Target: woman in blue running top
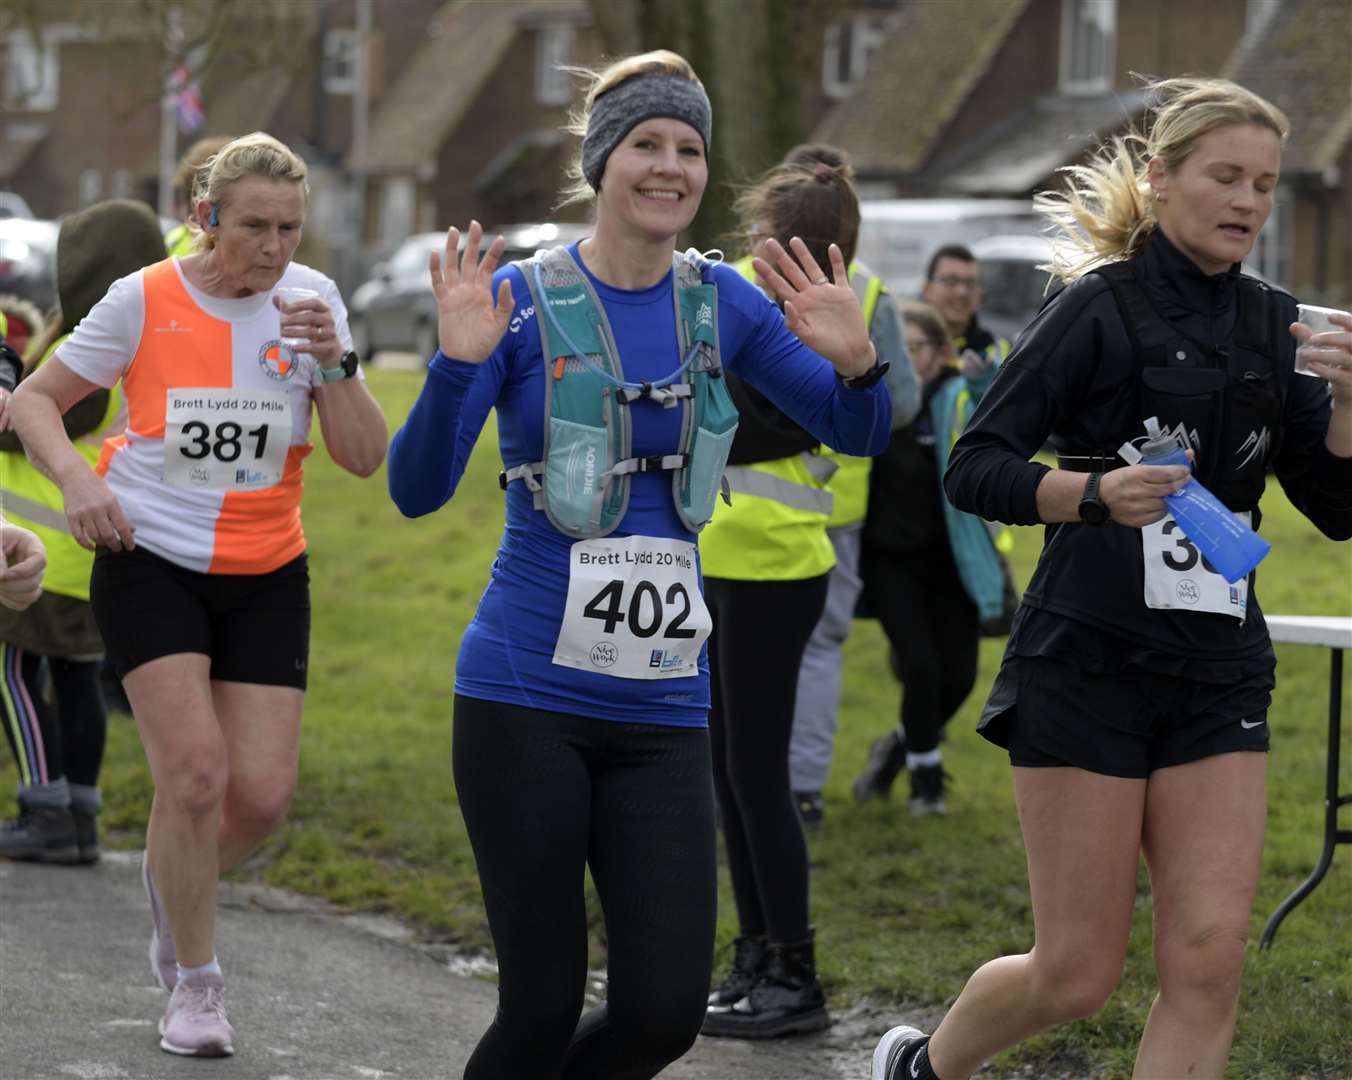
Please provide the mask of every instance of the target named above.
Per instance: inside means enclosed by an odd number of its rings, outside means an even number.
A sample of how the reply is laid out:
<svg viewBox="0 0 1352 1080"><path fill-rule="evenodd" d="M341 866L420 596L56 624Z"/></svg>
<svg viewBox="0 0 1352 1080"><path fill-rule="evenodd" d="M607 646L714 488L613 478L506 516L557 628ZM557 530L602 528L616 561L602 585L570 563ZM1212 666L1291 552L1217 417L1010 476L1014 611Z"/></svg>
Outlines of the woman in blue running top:
<svg viewBox="0 0 1352 1080"><path fill-rule="evenodd" d="M976 970L930 1039L910 1027L892 1028L874 1051L871 1080L966 1080L990 1056L1046 1028L1099 1011L1119 981L1138 895L1138 862L1148 865L1158 991L1141 1035L1133 1076L1219 1079L1226 1071L1263 842L1269 705L1276 660L1250 575L1230 583L1210 568L1168 514L1164 500L1188 482L1188 466L1127 463L1151 416L1185 441L1199 480L1235 512L1258 516L1269 469L1294 505L1332 540L1352 535L1352 318L1315 341L1309 366L1326 383L1294 374L1296 301L1240 272L1273 206L1288 121L1271 103L1224 79L1179 79L1151 85L1148 125L1069 173L1067 189L1041 202L1061 231L1054 271L1069 283L1024 331L954 448L945 478L946 494L959 509L1011 524L1047 523L1044 547L1019 609L981 724L982 734L1008 751L1028 867L1034 942L1025 954L1000 956ZM1029 460L1051 437L1060 468Z"/></svg>
<svg viewBox="0 0 1352 1080"><path fill-rule="evenodd" d="M500 970L500 1008L465 1069L470 1079L652 1077L691 1046L704 1016L716 910L714 827L707 720L709 688L705 641L711 628L702 593L696 538L711 508L734 425L721 379L723 367L744 377L817 438L855 454L876 454L887 441L890 403L839 252L826 272L796 243L797 264L777 244L757 270L790 300L784 314L731 268L674 255L676 237L693 221L706 185L712 113L700 82L682 57L663 51L623 59L595 77L577 127L583 138L574 191L595 197L595 230L587 240L520 265L496 269L505 242L496 238L480 259L481 228L449 231L444 255L430 259L440 343L421 395L391 447L389 479L393 500L410 517L433 512L451 499L489 410L496 409L507 493L506 526L489 586L459 648L452 753L457 793L475 854ZM603 906L609 957L608 1004L582 1014L587 952L583 870L589 867Z"/></svg>

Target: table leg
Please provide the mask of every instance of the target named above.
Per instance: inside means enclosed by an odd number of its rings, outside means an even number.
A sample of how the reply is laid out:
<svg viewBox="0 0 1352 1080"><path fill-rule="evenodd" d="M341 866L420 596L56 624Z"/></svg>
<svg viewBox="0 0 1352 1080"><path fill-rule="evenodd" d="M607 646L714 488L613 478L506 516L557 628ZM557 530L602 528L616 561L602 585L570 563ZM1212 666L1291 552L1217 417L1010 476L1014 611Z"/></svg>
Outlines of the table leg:
<svg viewBox="0 0 1352 1080"><path fill-rule="evenodd" d="M1352 796L1340 797L1338 791L1340 765L1341 719L1341 697L1343 650L1335 647L1332 651L1330 686L1329 722L1327 761L1324 841L1322 852L1315 868L1308 878L1280 904L1268 920L1260 937L1260 949L1269 947L1282 921L1321 881L1330 867L1336 844L1352 842L1352 830L1342 831L1338 830L1338 811L1340 806L1352 802Z"/></svg>

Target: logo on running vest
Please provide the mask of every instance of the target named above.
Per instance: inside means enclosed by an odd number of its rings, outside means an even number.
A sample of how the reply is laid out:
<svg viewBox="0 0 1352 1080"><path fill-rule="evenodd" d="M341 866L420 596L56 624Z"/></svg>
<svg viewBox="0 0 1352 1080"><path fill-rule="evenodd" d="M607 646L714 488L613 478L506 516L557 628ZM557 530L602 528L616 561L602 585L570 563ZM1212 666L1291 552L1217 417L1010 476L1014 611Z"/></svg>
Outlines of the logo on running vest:
<svg viewBox="0 0 1352 1080"><path fill-rule="evenodd" d="M596 453L594 447L589 445L586 449L583 465L583 483L582 494L587 495L593 494L595 487L596 461Z"/></svg>
<svg viewBox="0 0 1352 1080"><path fill-rule="evenodd" d="M154 327L154 332L159 333L188 333L192 332L192 327L178 324L176 320L171 319L167 326L160 326Z"/></svg>
<svg viewBox="0 0 1352 1080"><path fill-rule="evenodd" d="M266 342L260 347L258 360L260 367L269 378L279 381L290 380L300 365L298 358L291 348L280 340L274 339Z"/></svg>
<svg viewBox="0 0 1352 1080"><path fill-rule="evenodd" d="M701 303L697 311L696 318L697 325L704 325L711 326L713 321L711 305L705 303Z"/></svg>
<svg viewBox="0 0 1352 1080"><path fill-rule="evenodd" d="M1238 467L1243 468L1256 459L1262 461L1266 460L1270 439L1269 429L1265 426L1259 431L1251 431L1236 452L1236 456L1243 455Z"/></svg>
<svg viewBox="0 0 1352 1080"><path fill-rule="evenodd" d="M1196 604L1201 599L1201 591L1197 584L1190 578L1185 578L1177 584L1176 590L1179 600L1189 605Z"/></svg>
<svg viewBox="0 0 1352 1080"><path fill-rule="evenodd" d="M611 642L598 642L590 652L590 661L597 668L607 668L614 665L618 659L618 650Z"/></svg>

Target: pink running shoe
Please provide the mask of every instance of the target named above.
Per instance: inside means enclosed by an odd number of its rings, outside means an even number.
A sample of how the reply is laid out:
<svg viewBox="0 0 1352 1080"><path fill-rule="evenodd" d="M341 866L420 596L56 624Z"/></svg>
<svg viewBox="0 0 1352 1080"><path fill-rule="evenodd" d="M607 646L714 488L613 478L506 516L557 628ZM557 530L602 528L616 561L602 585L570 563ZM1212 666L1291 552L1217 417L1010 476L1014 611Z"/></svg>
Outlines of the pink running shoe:
<svg viewBox="0 0 1352 1080"><path fill-rule="evenodd" d="M148 863L148 852L143 852L141 867L143 884L150 906L153 928L149 946L149 958L153 974L158 984L167 991L172 992L177 981L176 953L168 923L161 906Z"/></svg>
<svg viewBox="0 0 1352 1080"><path fill-rule="evenodd" d="M224 984L221 975L200 974L184 978L175 986L164 1016L159 1025L161 1049L171 1053L188 1056L220 1057L233 1055L233 1028L226 1017L223 1000Z"/></svg>

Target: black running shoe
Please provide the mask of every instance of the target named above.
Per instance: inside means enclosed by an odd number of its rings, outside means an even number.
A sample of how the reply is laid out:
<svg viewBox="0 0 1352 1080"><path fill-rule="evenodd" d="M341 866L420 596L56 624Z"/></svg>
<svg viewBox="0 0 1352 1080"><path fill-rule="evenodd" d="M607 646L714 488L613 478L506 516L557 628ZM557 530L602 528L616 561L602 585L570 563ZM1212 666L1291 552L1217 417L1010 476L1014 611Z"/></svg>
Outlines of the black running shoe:
<svg viewBox="0 0 1352 1080"><path fill-rule="evenodd" d="M890 798L892 784L905 766L906 756L906 744L899 731L894 729L872 742L867 764L853 782L852 791L857 802L864 802L874 798Z"/></svg>

